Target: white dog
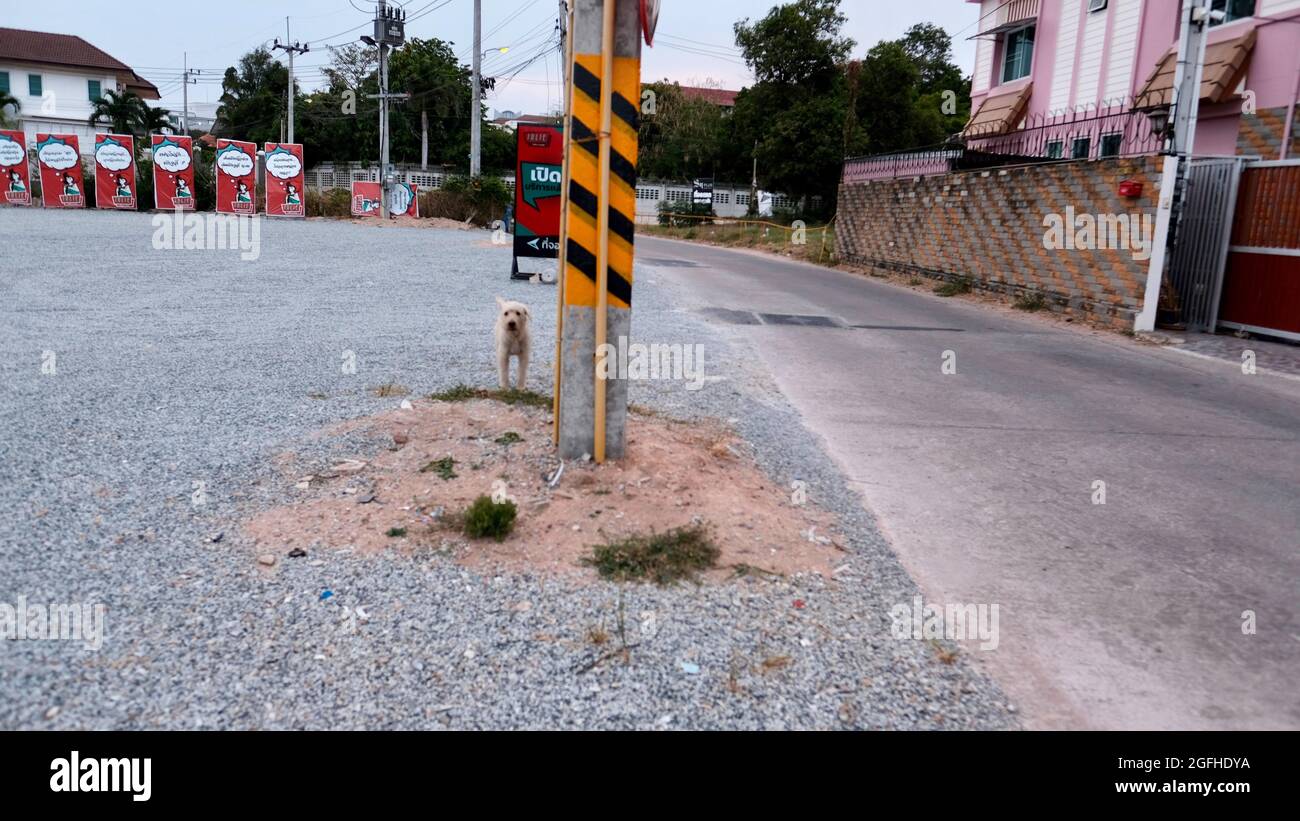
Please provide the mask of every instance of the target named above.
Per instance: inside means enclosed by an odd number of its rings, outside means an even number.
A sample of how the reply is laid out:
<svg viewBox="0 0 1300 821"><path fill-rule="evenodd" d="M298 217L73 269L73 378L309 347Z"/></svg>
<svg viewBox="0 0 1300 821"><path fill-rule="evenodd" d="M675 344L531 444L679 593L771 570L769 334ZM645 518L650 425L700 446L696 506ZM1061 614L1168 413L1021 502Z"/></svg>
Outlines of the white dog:
<svg viewBox="0 0 1300 821"><path fill-rule="evenodd" d="M518 390L525 390L530 351L530 341L529 326L530 316L528 307L520 302L503 300L499 295L496 299L499 311L494 330L495 346L499 370L499 383L502 390L509 390L509 365L511 356L518 356Z"/></svg>

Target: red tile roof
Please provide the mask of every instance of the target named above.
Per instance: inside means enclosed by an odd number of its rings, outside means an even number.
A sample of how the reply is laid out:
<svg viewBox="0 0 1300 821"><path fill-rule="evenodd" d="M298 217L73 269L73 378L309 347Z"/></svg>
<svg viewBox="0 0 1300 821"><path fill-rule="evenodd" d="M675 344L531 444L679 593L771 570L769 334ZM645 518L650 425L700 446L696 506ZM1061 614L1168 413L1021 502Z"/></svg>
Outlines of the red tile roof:
<svg viewBox="0 0 1300 821"><path fill-rule="evenodd" d="M136 74L130 67L81 38L73 35L50 33L7 28L0 28L0 60L39 63L97 69L113 73L123 85L140 96L149 99L159 99L158 89L153 84Z"/></svg>
<svg viewBox="0 0 1300 821"><path fill-rule="evenodd" d="M680 86L684 96L690 99L703 99L716 105L726 107L734 107L738 91L716 88L702 87Z"/></svg>

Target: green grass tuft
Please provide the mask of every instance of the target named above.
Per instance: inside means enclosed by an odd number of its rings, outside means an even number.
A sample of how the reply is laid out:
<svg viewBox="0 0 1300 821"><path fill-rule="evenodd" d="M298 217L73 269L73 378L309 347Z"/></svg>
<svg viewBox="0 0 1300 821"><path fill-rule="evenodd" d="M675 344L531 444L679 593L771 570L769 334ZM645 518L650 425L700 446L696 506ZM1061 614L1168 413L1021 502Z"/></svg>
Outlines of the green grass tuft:
<svg viewBox="0 0 1300 821"><path fill-rule="evenodd" d="M1042 293L1037 291L1023 293L1014 301L1013 306L1016 309L1029 312L1035 312L1043 309L1048 306L1046 299Z"/></svg>
<svg viewBox="0 0 1300 821"><path fill-rule="evenodd" d="M473 538L492 538L499 542L512 532L517 513L516 505L512 501L496 502L486 495L480 495L464 513L464 533Z"/></svg>
<svg viewBox="0 0 1300 821"><path fill-rule="evenodd" d="M960 277L940 284L935 287L934 292L940 296L947 297L970 293L972 289L972 281L967 277Z"/></svg>
<svg viewBox="0 0 1300 821"><path fill-rule="evenodd" d="M700 571L713 568L720 554L719 549L713 544L705 527L700 525L679 528L660 534L633 536L623 540L593 547L593 556L583 559L583 565L595 567L602 577L617 581L638 581L649 580L661 585L683 579L693 580Z"/></svg>
<svg viewBox="0 0 1300 821"><path fill-rule="evenodd" d="M386 533L387 537L396 538L405 537L407 532L405 527L391 527Z"/></svg>
<svg viewBox="0 0 1300 821"><path fill-rule="evenodd" d="M435 472L441 479L450 480L458 476L454 471L455 459L449 455L441 459L430 462L420 469L421 473Z"/></svg>
<svg viewBox="0 0 1300 821"><path fill-rule="evenodd" d="M507 446L523 441L522 437L517 432L511 431L507 431L495 439L495 443Z"/></svg>
<svg viewBox="0 0 1300 821"><path fill-rule="evenodd" d="M502 391L477 388L461 384L446 390L428 395L430 400L448 402L466 401L474 399L489 399L502 402L510 405L521 404L534 407L545 408L552 408L552 397L527 390L510 389Z"/></svg>

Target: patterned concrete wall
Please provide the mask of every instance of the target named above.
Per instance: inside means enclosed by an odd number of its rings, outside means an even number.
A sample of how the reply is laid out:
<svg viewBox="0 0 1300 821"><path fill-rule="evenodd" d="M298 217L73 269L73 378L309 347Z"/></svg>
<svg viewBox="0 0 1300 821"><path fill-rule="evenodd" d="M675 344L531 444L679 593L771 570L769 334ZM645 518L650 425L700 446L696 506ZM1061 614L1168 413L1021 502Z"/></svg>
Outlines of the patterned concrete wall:
<svg viewBox="0 0 1300 821"><path fill-rule="evenodd" d="M1285 126L1287 107L1258 110L1253 116L1241 115L1239 124L1236 154L1241 155L1257 155L1267 160L1280 159L1280 148L1286 131ZM1300 154L1300 105L1295 111L1295 122L1293 123L1291 144L1287 157L1296 159Z"/></svg>
<svg viewBox="0 0 1300 821"><path fill-rule="evenodd" d="M1160 172L1158 157L1069 162L840 185L836 238L838 257L852 263L909 272L942 279L969 278L974 286L1015 295L1040 292L1054 310L1097 319L1120 328L1130 328L1143 299L1149 256L1116 243L1069 243L1065 248L1050 235L1052 221L1086 223L1085 214L1098 223L1121 215L1154 231ZM1120 197L1119 186L1124 179L1142 183L1142 193L1138 198Z"/></svg>

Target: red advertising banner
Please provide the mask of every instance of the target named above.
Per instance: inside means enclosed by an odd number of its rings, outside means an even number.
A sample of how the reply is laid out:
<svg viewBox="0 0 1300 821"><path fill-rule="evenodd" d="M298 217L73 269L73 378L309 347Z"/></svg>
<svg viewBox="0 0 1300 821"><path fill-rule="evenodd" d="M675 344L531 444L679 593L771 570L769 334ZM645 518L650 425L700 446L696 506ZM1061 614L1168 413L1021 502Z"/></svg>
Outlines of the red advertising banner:
<svg viewBox="0 0 1300 821"><path fill-rule="evenodd" d="M522 257L557 258L559 248L561 188L564 139L561 129L550 126L536 126L519 124L517 131L517 150L514 222L514 260L512 264L512 276L520 277L517 260Z"/></svg>
<svg viewBox="0 0 1300 821"><path fill-rule="evenodd" d="M351 185L351 212L354 217L381 217L381 182L353 181Z"/></svg>
<svg viewBox="0 0 1300 821"><path fill-rule="evenodd" d="M137 210L136 186L137 186L133 139L132 135L95 134L95 170L96 208L108 209Z"/></svg>
<svg viewBox="0 0 1300 821"><path fill-rule="evenodd" d="M83 208L85 204L83 189L84 183L77 135L65 135L38 133L36 149L42 194L42 203L44 208Z"/></svg>
<svg viewBox="0 0 1300 821"><path fill-rule="evenodd" d="M192 138L187 136L153 134L152 141L154 196L154 207L160 209L194 210L196 206Z"/></svg>
<svg viewBox="0 0 1300 821"><path fill-rule="evenodd" d="M0 188L4 193L4 200L7 204L17 206L31 206L31 194L30 173L24 132L18 131L0 130Z"/></svg>
<svg viewBox="0 0 1300 821"><path fill-rule="evenodd" d="M266 215L271 216L301 217L305 215L304 196L305 171L303 163L303 148L301 144L276 143L267 142L264 147L266 203Z"/></svg>
<svg viewBox="0 0 1300 821"><path fill-rule="evenodd" d="M352 189L351 212L354 217L381 217L381 182L352 181ZM419 217L418 199L418 186L398 182L390 193L389 212L391 216Z"/></svg>
<svg viewBox="0 0 1300 821"><path fill-rule="evenodd" d="M254 143L218 138L216 156L216 212L251 216L256 213L255 195L256 147Z"/></svg>

